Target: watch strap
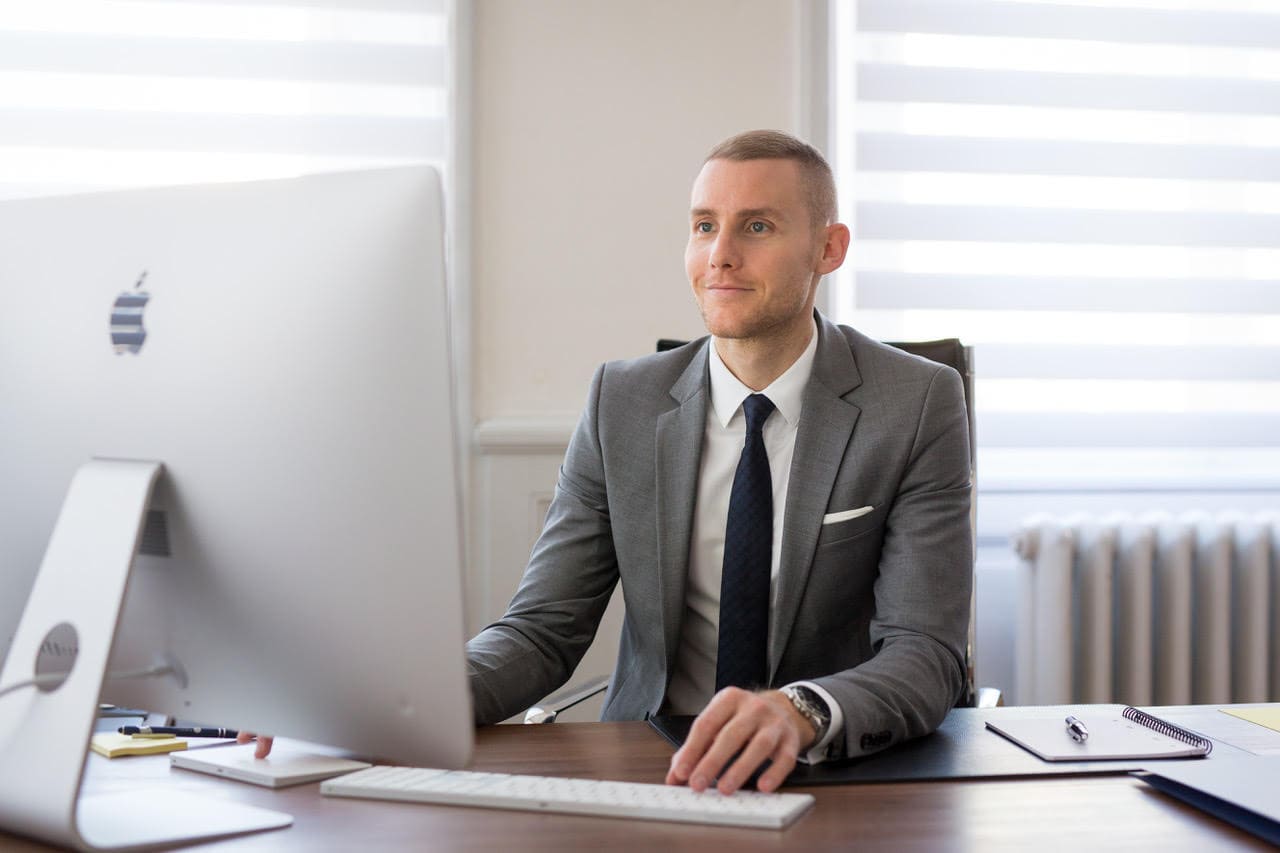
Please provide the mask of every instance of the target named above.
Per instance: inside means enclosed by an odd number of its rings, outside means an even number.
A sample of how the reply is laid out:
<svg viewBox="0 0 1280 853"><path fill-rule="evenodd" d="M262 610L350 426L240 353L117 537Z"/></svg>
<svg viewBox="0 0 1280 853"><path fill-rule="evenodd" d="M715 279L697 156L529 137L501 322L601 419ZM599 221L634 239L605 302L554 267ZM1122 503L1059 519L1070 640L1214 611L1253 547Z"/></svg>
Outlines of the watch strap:
<svg viewBox="0 0 1280 853"><path fill-rule="evenodd" d="M815 728L815 736L810 745L804 745L805 750L813 744L820 743L826 734L831 722L831 713L823 699L815 691L803 686L790 685L780 688L796 710Z"/></svg>

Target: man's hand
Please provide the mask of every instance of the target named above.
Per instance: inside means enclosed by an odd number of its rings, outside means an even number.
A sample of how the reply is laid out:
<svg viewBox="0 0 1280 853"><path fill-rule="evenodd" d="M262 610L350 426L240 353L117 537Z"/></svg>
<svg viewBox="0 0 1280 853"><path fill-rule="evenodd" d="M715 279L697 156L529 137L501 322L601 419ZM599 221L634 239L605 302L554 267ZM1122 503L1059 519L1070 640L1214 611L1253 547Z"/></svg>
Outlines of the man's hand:
<svg viewBox="0 0 1280 853"><path fill-rule="evenodd" d="M773 763L757 780L757 790L768 792L776 790L793 768L800 750L813 742L817 734L812 724L799 713L785 695L776 690L755 692L729 687L718 692L694 722L686 742L674 755L666 780L667 784L687 784L696 791L706 790L718 775L717 789L725 795L739 789L757 768L768 759ZM740 751L741 755L728 767L724 766Z"/></svg>
<svg viewBox="0 0 1280 853"><path fill-rule="evenodd" d="M237 744L244 744L256 739L257 743L254 756L255 758L260 759L267 757L271 750L273 745L273 737L269 736L258 736L248 732L240 732L237 737Z"/></svg>

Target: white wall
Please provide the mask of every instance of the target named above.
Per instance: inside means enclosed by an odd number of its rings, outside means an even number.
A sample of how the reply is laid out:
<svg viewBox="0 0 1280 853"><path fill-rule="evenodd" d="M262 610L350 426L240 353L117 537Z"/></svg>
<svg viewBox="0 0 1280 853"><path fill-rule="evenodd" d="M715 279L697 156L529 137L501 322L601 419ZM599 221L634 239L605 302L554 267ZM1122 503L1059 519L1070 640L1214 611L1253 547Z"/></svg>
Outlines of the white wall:
<svg viewBox="0 0 1280 853"><path fill-rule="evenodd" d="M482 0L472 6L471 182L473 205L470 212L473 412L477 422L472 477L468 626L473 632L501 613L515 588L552 491L559 462L592 372L601 361L650 353L658 337L697 337L703 330L682 269L690 184L707 149L740 130L767 126L801 133L801 81L807 71L798 47L804 0L653 0L628 4L597 0ZM580 674L610 671L620 621L612 610ZM583 712L594 719L598 705Z"/></svg>
<svg viewBox="0 0 1280 853"><path fill-rule="evenodd" d="M642 4L591 0L485 0L474 7L473 185L475 206L472 212L475 408L477 419L578 412L591 373L599 361L649 352L657 336L697 335L702 329L682 270L690 185L706 150L726 136L755 126L794 129L796 107L795 5L777 0L647 0Z"/></svg>

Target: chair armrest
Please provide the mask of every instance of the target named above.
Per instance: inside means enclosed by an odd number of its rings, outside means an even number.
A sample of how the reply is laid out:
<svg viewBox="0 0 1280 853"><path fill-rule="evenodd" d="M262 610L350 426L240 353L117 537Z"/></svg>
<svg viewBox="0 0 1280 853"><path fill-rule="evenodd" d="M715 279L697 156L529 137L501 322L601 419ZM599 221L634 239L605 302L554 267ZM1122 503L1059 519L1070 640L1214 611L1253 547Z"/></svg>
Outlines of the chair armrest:
<svg viewBox="0 0 1280 853"><path fill-rule="evenodd" d="M991 708L1003 706L1003 698L1001 689L990 687L981 687L977 689L973 707L980 708Z"/></svg>
<svg viewBox="0 0 1280 853"><path fill-rule="evenodd" d="M554 722L560 713L601 692L607 688L609 683L609 676L598 676L588 681L565 689L544 699L527 710L524 719L524 724L541 724Z"/></svg>

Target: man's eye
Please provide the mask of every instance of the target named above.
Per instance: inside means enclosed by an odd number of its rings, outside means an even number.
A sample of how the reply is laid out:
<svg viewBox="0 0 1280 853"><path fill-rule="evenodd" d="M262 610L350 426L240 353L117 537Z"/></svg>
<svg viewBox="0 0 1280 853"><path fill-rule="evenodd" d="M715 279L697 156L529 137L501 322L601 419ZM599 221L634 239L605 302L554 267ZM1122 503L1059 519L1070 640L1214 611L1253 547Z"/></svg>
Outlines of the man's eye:
<svg viewBox="0 0 1280 853"><path fill-rule="evenodd" d="M759 233L764 233L768 230L768 226L764 222L755 221L748 224L748 230L752 233L761 234Z"/></svg>
<svg viewBox="0 0 1280 853"><path fill-rule="evenodd" d="M712 230L712 225L708 222L700 222L695 225L695 230L700 233L710 233Z"/></svg>

